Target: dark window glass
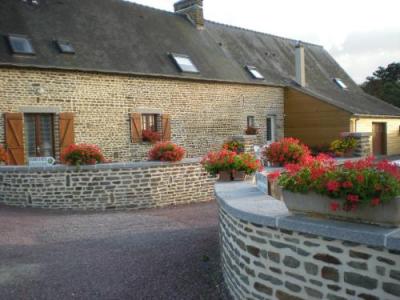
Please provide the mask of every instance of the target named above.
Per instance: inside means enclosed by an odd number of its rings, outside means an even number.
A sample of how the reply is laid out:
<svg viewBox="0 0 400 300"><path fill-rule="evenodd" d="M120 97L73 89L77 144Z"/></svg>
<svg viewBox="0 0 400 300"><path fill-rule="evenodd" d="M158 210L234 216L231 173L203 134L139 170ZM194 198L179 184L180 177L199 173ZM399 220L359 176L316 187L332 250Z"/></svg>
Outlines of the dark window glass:
<svg viewBox="0 0 400 300"><path fill-rule="evenodd" d="M35 54L34 50L29 39L25 37L21 36L17 36L9 35L8 39L12 52L16 54L27 54L31 55Z"/></svg>
<svg viewBox="0 0 400 300"><path fill-rule="evenodd" d="M25 134L28 156L31 157L43 157L54 156L54 137L53 116L50 114L26 114L24 119L25 127Z"/></svg>
<svg viewBox="0 0 400 300"><path fill-rule="evenodd" d="M56 43L58 48L61 53L72 54L76 53L73 47L70 42L57 40Z"/></svg>
<svg viewBox="0 0 400 300"><path fill-rule="evenodd" d="M145 130L158 131L158 119L159 119L157 114L142 114L142 129Z"/></svg>
<svg viewBox="0 0 400 300"><path fill-rule="evenodd" d="M253 116L248 116L247 119L247 127L250 128L255 128L255 117Z"/></svg>
<svg viewBox="0 0 400 300"><path fill-rule="evenodd" d="M267 141L272 141L272 118L268 117L266 120L267 124L266 125L266 135Z"/></svg>

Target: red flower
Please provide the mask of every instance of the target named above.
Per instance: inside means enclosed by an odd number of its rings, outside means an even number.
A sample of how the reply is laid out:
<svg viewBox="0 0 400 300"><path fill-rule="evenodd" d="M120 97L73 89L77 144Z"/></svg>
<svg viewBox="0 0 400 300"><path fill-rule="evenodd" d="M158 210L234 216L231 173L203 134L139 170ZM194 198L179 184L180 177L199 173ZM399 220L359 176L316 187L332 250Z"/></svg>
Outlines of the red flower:
<svg viewBox="0 0 400 300"><path fill-rule="evenodd" d="M340 187L340 183L336 181L332 180L330 180L326 185L327 190L330 192L336 192Z"/></svg>
<svg viewBox="0 0 400 300"><path fill-rule="evenodd" d="M73 165L85 165L90 164L103 163L107 162L102 153L100 148L96 145L84 144L72 144L64 149L61 154L61 161L66 164Z"/></svg>
<svg viewBox="0 0 400 300"><path fill-rule="evenodd" d="M269 181L272 182L273 182L278 179L281 174L280 171L276 171L272 173L269 173L267 176Z"/></svg>
<svg viewBox="0 0 400 300"><path fill-rule="evenodd" d="M347 196L347 200L353 203L359 202L359 197L358 195L348 194Z"/></svg>
<svg viewBox="0 0 400 300"><path fill-rule="evenodd" d="M382 201L378 198L373 198L371 201L371 205L374 206L378 206L381 202Z"/></svg>
<svg viewBox="0 0 400 300"><path fill-rule="evenodd" d="M330 207L331 211L335 212L336 211L340 209L340 203L336 201L333 201L330 203Z"/></svg>
<svg viewBox="0 0 400 300"><path fill-rule="evenodd" d="M177 145L171 142L160 142L156 144L155 144L151 150L149 151L148 156L150 160L167 161L175 162L180 161L182 160L186 152L184 148Z"/></svg>
<svg viewBox="0 0 400 300"><path fill-rule="evenodd" d="M356 178L357 180L360 184L364 183L365 178L364 175L360 174L358 174Z"/></svg>
<svg viewBox="0 0 400 300"><path fill-rule="evenodd" d="M3 146L0 145L0 162L2 162L7 163L8 159L8 155L7 150L5 150Z"/></svg>
<svg viewBox="0 0 400 300"><path fill-rule="evenodd" d="M350 181L346 181L342 183L342 186L345 188L352 188L353 187L353 183Z"/></svg>

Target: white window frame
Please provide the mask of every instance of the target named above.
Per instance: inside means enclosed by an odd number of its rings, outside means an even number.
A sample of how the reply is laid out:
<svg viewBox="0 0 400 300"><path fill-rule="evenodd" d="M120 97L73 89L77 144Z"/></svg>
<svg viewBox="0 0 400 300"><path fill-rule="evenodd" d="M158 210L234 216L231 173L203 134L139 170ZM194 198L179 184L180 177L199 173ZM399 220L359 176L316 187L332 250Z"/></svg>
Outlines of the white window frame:
<svg viewBox="0 0 400 300"><path fill-rule="evenodd" d="M265 139L266 137L266 143L269 144L270 144L276 141L276 116L274 115L267 115L265 120L266 124L266 134ZM268 140L268 119L271 119L271 140Z"/></svg>

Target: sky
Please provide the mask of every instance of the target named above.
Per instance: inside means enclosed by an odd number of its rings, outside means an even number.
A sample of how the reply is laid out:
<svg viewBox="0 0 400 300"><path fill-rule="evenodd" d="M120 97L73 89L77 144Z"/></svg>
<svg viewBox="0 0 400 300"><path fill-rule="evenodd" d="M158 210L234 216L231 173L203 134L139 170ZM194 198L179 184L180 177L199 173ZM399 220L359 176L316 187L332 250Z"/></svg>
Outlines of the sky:
<svg viewBox="0 0 400 300"><path fill-rule="evenodd" d="M400 23L398 15L400 8L400 0L337 0L333 1L319 0L280 0L276 1L264 0L204 0L204 13L206 19L227 24L321 45L332 55L357 83L361 83L380 66L385 66L393 62L400 62ZM127 0L133 2L166 10L172 11L175 0Z"/></svg>

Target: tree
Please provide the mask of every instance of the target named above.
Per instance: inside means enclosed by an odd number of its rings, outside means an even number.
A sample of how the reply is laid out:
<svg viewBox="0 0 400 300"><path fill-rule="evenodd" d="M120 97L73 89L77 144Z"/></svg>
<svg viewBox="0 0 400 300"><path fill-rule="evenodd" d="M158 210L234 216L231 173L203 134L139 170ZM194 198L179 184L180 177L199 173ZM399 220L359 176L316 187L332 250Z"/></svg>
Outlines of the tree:
<svg viewBox="0 0 400 300"><path fill-rule="evenodd" d="M377 97L387 102L400 107L400 62L390 64L386 67L379 67L373 74L373 76L367 77L367 79L361 86L363 90L367 93Z"/></svg>

